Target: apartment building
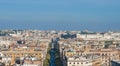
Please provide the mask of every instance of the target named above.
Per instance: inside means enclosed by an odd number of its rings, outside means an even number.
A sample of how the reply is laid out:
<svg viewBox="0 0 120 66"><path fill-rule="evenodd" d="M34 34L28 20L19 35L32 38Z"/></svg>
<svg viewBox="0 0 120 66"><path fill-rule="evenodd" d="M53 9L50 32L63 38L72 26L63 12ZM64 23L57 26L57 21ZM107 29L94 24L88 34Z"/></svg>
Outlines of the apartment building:
<svg viewBox="0 0 120 66"><path fill-rule="evenodd" d="M101 58L99 57L101 56L95 55L80 55L82 56L78 56L68 57L67 60L67 66L101 66L102 62Z"/></svg>

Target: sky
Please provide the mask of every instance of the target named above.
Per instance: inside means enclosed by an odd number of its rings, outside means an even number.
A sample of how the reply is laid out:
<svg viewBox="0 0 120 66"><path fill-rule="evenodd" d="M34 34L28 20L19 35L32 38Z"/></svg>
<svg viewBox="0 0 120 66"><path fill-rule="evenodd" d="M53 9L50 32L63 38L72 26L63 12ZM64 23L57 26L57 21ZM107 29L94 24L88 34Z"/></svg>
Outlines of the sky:
<svg viewBox="0 0 120 66"><path fill-rule="evenodd" d="M120 0L0 0L0 29L32 29L49 30L84 30L99 31L106 31L111 30L116 31L120 31L120 4Z"/></svg>

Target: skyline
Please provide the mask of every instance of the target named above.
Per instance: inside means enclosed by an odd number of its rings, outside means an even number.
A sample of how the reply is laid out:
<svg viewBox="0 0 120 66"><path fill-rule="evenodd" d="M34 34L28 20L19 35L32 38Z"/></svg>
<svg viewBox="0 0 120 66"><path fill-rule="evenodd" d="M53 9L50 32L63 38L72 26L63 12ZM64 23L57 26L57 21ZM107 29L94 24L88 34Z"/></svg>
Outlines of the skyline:
<svg viewBox="0 0 120 66"><path fill-rule="evenodd" d="M53 0L49 1L49 0L44 1L34 0L22 0L18 1L14 0L2 0L4 1L0 1L0 29L34 29L51 30L82 30L86 29L94 31L106 31L111 30L120 31L119 28L120 28L119 23L120 25L120 18L119 20L120 14L120 7L119 0L109 0L111 1L103 0L99 1L93 0L86 0L82 1L76 0L77 1L67 0L63 0L57 1Z"/></svg>

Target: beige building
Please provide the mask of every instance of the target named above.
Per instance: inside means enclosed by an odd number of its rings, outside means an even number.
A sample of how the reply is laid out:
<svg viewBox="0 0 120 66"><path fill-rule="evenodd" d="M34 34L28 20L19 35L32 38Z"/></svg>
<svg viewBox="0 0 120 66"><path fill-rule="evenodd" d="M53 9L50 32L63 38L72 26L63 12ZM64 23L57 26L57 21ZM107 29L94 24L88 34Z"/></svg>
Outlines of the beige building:
<svg viewBox="0 0 120 66"><path fill-rule="evenodd" d="M4 56L2 57L7 57L11 58L10 63L11 65L15 64L15 60L18 56L19 57L32 56L38 58L40 58L38 59L42 61L43 56L41 51L35 51L34 49L28 50L23 49L19 48L20 49L17 48L16 50L12 51L2 51L2 53ZM6 58L6 60L7 60L7 59Z"/></svg>

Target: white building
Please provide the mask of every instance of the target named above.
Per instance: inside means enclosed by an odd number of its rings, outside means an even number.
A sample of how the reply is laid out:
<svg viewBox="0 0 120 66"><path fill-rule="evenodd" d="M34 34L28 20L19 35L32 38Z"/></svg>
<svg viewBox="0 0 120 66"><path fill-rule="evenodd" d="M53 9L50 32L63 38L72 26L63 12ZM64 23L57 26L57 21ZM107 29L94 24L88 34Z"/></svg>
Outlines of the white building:
<svg viewBox="0 0 120 66"><path fill-rule="evenodd" d="M67 66L92 66L92 61L88 60L85 58L81 58L83 57L79 58L68 58Z"/></svg>
<svg viewBox="0 0 120 66"><path fill-rule="evenodd" d="M77 38L88 39L99 39L104 37L104 35L100 34L77 34Z"/></svg>
<svg viewBox="0 0 120 66"><path fill-rule="evenodd" d="M67 62L67 66L93 66L94 65L93 61L96 60L95 62L97 62L96 58L97 59L101 57L100 56L94 55L84 55L86 56L82 56L74 57L76 56L68 58ZM99 61L100 61L100 60L99 59Z"/></svg>

